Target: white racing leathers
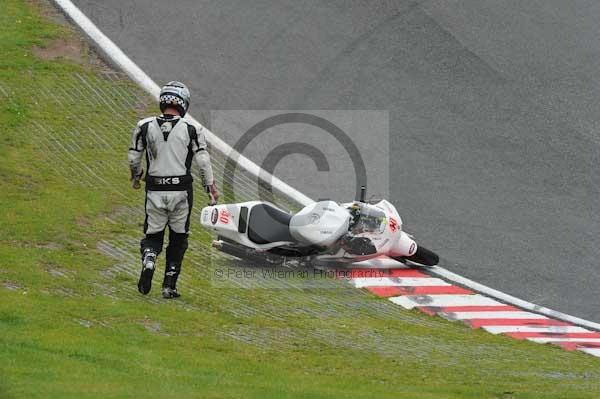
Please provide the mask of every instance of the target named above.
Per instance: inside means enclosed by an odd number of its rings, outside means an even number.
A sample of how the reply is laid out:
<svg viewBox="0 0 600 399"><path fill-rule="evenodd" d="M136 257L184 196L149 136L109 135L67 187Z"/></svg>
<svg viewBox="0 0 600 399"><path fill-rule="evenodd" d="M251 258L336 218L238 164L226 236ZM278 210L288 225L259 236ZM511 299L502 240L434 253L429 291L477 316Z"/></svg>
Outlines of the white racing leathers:
<svg viewBox="0 0 600 399"><path fill-rule="evenodd" d="M212 169L204 135L200 128L177 116L164 115L140 120L132 134L132 141L128 154L129 165L133 176L140 176L142 172L142 157L146 154L147 173L145 178L146 188L144 232L146 236L141 242L141 250L142 256L147 249L158 255L162 251L165 227L169 226L169 245L166 251L166 261L165 280L162 285L175 287L180 270L183 257L188 245L187 238L188 236L193 199L191 167L194 161L199 167L204 186L211 185L213 181Z"/></svg>

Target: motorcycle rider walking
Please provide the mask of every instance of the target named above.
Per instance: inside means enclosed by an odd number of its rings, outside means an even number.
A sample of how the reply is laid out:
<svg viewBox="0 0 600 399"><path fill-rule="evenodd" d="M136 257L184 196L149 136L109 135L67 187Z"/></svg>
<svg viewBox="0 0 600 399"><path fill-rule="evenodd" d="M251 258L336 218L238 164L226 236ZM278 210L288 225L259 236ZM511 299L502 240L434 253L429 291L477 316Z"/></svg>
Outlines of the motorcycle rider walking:
<svg viewBox="0 0 600 399"><path fill-rule="evenodd" d="M212 204L216 204L219 194L213 176L212 168L204 134L200 126L196 126L183 119L189 107L190 93L187 87L179 82L173 81L166 84L160 91L159 104L162 115L140 120L133 132L132 142L128 152L128 158L133 188L139 189L143 172L142 165L142 156L146 153L147 172L145 178L145 215L144 229L145 237L141 240L140 249L142 260L142 269L138 284L139 293L146 294L150 292L157 256L162 252L165 230L169 226L169 243L166 249L166 265L161 295L165 298L175 298L180 296L176 287L184 255L188 247L188 239L190 220L193 203L193 193L191 169L193 160L201 171L202 182Z"/></svg>

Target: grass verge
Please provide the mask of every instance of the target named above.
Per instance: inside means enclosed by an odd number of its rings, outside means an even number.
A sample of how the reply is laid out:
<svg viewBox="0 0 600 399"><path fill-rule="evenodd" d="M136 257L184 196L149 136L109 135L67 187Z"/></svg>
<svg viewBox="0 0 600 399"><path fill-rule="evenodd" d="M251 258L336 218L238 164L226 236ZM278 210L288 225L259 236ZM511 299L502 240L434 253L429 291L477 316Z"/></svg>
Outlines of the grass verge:
<svg viewBox="0 0 600 399"><path fill-rule="evenodd" d="M140 237L142 193L129 190L125 160L130 132L136 120L152 107L151 101L124 77L101 66L67 25L58 24L48 3L4 0L0 34L0 123L4 128L0 144L0 208L0 398L140 397L347 398L387 397L394 398L596 398L600 396L600 360L587 355L496 336L403 309L333 280L321 288L307 288L295 280L283 279L255 283L260 288L244 289L244 282L218 284L211 276L215 269L236 270L233 265L213 255L208 244L211 237L196 224L182 279L183 300L164 302L155 291L148 297L140 297L134 288L138 269L137 241ZM221 166L224 160L214 153L215 162Z"/></svg>

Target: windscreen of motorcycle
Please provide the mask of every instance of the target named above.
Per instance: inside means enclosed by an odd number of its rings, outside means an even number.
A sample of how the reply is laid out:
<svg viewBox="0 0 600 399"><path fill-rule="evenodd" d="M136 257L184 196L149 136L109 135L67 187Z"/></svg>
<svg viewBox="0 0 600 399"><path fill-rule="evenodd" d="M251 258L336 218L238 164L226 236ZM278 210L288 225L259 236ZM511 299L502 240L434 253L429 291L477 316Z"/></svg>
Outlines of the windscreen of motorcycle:
<svg viewBox="0 0 600 399"><path fill-rule="evenodd" d="M374 233L381 234L385 229L387 222L386 214L380 209L374 206L365 204L360 204L360 210L355 221L350 228L350 232L355 235L363 233Z"/></svg>
<svg viewBox="0 0 600 399"><path fill-rule="evenodd" d="M333 244L348 231L349 226L350 214L348 210L342 207L333 201L319 201L304 208L299 212L293 216L290 222L290 233L298 241L309 245L328 246Z"/></svg>

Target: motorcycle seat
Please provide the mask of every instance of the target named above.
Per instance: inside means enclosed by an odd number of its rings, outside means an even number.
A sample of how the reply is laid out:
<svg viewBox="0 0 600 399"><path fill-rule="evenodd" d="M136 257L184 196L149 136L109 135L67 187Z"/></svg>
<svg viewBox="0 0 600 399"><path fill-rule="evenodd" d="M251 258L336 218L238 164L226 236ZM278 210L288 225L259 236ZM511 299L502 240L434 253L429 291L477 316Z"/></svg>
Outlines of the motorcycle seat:
<svg viewBox="0 0 600 399"><path fill-rule="evenodd" d="M248 238L253 242L257 244L265 244L283 241L295 241L290 233L289 226L292 215L289 214L269 204L263 203L255 206L251 208L248 220Z"/></svg>

